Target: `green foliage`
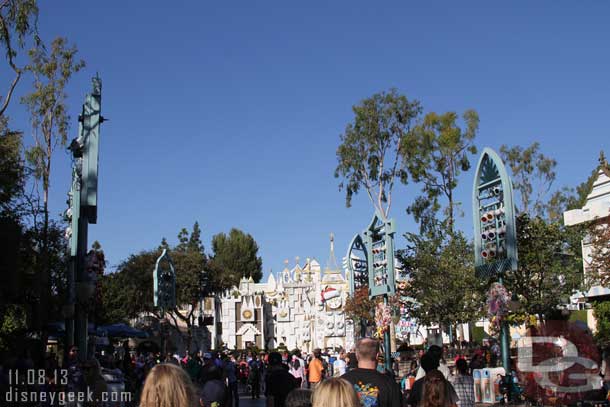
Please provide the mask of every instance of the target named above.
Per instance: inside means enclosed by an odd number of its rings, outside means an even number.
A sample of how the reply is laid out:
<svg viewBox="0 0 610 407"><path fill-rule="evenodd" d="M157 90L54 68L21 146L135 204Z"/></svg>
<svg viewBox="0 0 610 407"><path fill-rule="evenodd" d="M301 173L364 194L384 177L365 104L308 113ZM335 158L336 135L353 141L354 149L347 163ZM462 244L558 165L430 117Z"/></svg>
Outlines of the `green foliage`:
<svg viewBox="0 0 610 407"><path fill-rule="evenodd" d="M443 222L447 222L452 231L456 213L459 209L460 202L455 201L454 191L458 184L458 178L461 172L470 170L470 155L476 154L477 149L474 143L479 123L478 114L473 110L467 110L462 117L466 127L462 130L458 124L458 115L453 112L438 114L433 112L426 115L422 123L414 127L412 131L407 134L401 145L401 153L405 165L409 170L413 181L423 184L422 190L423 195L407 208L407 212L414 215L416 221L421 223L422 232L426 232L427 224L440 208L439 197L444 197L447 201Z"/></svg>
<svg viewBox="0 0 610 407"><path fill-rule="evenodd" d="M7 125L8 120L6 116L0 116L0 214L6 214L13 212L15 203L22 194L25 182L24 165L22 155L22 137L21 133L10 130Z"/></svg>
<svg viewBox="0 0 610 407"><path fill-rule="evenodd" d="M399 94L394 88L389 91L378 93L354 106L353 111L355 116L353 122L348 124L341 138L341 143L336 152L338 163L335 172L335 178L341 178L340 190L345 190L347 207L351 206L352 197L364 187L376 210L387 217L391 206L391 193L396 179L407 184L408 173L400 166L399 153L404 136L409 132L415 120L421 113L420 103L415 100L408 100L406 96Z"/></svg>
<svg viewBox="0 0 610 407"><path fill-rule="evenodd" d="M403 266L404 272L409 279L409 286L407 290L411 299L405 303L409 315L425 325L439 323L446 326L458 323L476 320L482 315L482 309L484 301L484 283L474 276L474 258L472 246L461 232L451 233L445 225L438 225L434 231L426 237L410 233L405 236L408 242L407 248L398 252L398 257Z"/></svg>
<svg viewBox="0 0 610 407"><path fill-rule="evenodd" d="M118 266L117 272L106 274L101 278L101 306L97 311L97 324L127 322L130 318L134 318L143 312L153 312L153 272L156 260L161 254L161 250L145 251L132 255Z"/></svg>
<svg viewBox="0 0 610 407"><path fill-rule="evenodd" d="M23 68L18 66L15 60L18 55L17 51L25 46L26 40L32 34L37 45L41 44L37 33L37 28L38 8L36 0L5 0L0 6L0 48L4 49L7 61L9 66L15 75L11 83L3 100L0 106L0 117L3 116L10 102L13 93L23 73Z"/></svg>
<svg viewBox="0 0 610 407"><path fill-rule="evenodd" d="M252 277L255 282L259 282L262 277L262 259L258 254L258 245L252 236L234 228L230 230L229 235L222 233L213 236L212 241L213 256L211 260L210 269L210 277L216 287L227 288L238 285L240 280L243 276L248 277Z"/></svg>
<svg viewBox="0 0 610 407"><path fill-rule="evenodd" d="M595 338L598 344L602 348L606 348L610 346L610 301L601 301L593 303L594 316L597 320L597 324Z"/></svg>
<svg viewBox="0 0 610 407"><path fill-rule="evenodd" d="M581 287L583 274L582 269L581 244L582 232L578 229L565 227L560 222L549 222L539 217L531 218L523 212L517 218L517 227L519 262L519 266L516 272L507 273L504 283L509 291L518 296L521 308L518 312L527 315L548 316L556 312L559 306L569 302L569 297Z"/></svg>
<svg viewBox="0 0 610 407"><path fill-rule="evenodd" d="M18 304L0 304L0 351L10 351L13 347L13 343L27 331L27 313L24 307Z"/></svg>

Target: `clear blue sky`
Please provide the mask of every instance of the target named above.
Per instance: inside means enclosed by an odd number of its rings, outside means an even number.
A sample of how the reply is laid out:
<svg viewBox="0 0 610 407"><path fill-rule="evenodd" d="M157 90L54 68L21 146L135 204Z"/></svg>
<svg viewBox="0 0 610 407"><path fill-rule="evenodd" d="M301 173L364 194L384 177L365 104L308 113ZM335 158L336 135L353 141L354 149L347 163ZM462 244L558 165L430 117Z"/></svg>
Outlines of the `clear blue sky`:
<svg viewBox="0 0 610 407"><path fill-rule="evenodd" d="M76 118L85 93L90 90L90 77L99 72L103 81L103 115L109 119L102 128L98 225L90 226L90 240L100 240L112 268L131 253L156 247L164 235L173 243L180 228L200 221L208 249L211 235L236 227L253 234L260 247L265 272L282 270L284 259L315 257L324 265L328 256L328 234L335 232L338 260L344 255L349 239L367 224L373 211L365 195L358 195L348 210L334 174L339 135L352 119L351 106L374 93L392 87L422 103L426 111L477 109L481 122L477 145L497 148L503 143L526 145L539 140L544 153L558 159L558 186L574 186L588 177L602 148L610 154L610 23L610 3L603 1L582 2L572 1L500 2L479 1L413 2L332 1L324 2L266 1L262 2L48 1L41 5L40 28L45 41L62 34L77 44L88 67L69 85L69 105L73 119L72 136L76 136ZM63 210L70 179L70 164L66 154L59 150L53 168L51 200L54 214ZM412 185L396 194L393 212L400 234L416 228L404 211L417 191ZM464 175L458 196L464 202L465 216L459 224L471 236L470 198L473 171ZM14 102L9 112L13 126L31 133L23 108ZM29 85L29 77L19 87L21 94Z"/></svg>

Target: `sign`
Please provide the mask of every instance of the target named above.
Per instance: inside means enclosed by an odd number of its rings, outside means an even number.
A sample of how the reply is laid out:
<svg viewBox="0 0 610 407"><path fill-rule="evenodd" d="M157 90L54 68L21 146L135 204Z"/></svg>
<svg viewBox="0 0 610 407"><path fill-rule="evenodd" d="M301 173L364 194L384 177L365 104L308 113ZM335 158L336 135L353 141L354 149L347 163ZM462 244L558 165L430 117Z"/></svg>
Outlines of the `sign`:
<svg viewBox="0 0 610 407"><path fill-rule="evenodd" d="M499 276L510 270L517 270L517 253L516 230L514 202L512 182L500 157L490 148L485 148L482 153L475 174L473 193L473 209L475 261L475 267L477 278L491 278Z"/></svg>
<svg viewBox="0 0 610 407"><path fill-rule="evenodd" d="M394 239L395 229L393 220L388 220L376 212L371 222L368 227L363 233L363 240L366 248L368 264L368 272L369 296L372 297L383 295L393 295L395 291L394 249Z"/></svg>
<svg viewBox="0 0 610 407"><path fill-rule="evenodd" d="M101 114L101 79L95 76L92 80L93 88L92 93L87 96L79 120L79 132L84 147L84 151L82 165L82 179L81 204L89 223L93 224L97 224L97 203L98 181L99 143L99 139L100 125L104 120Z"/></svg>
<svg viewBox="0 0 610 407"><path fill-rule="evenodd" d="M353 238L349 246L347 255L344 259L343 265L349 275L350 293L352 296L355 291L363 287L368 286L368 269L367 252L361 234L356 234Z"/></svg>
<svg viewBox="0 0 610 407"><path fill-rule="evenodd" d="M154 280L154 306L164 309L173 309L176 305L176 277L173 263L166 249L164 249L161 255L157 260L153 274Z"/></svg>

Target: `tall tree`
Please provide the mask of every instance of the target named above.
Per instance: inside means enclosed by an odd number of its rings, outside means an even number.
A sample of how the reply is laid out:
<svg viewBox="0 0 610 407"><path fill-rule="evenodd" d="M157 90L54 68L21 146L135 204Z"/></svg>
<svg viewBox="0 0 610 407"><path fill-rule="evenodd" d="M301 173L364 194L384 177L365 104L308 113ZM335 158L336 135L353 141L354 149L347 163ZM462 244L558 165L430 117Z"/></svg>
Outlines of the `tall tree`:
<svg viewBox="0 0 610 407"><path fill-rule="evenodd" d="M69 46L66 39L59 37L52 42L50 53L42 47L35 47L29 53L31 62L26 68L34 77L33 92L23 97L22 101L27 107L30 113L34 137L34 146L27 151L26 157L33 167L36 178L42 181L43 195L44 227L48 226L48 205L52 158L53 153L58 145L66 146L70 117L67 111L66 102L67 95L65 91L66 86L73 74L81 70L85 66L84 61L76 59L77 50L75 46Z"/></svg>
<svg viewBox="0 0 610 407"><path fill-rule="evenodd" d="M185 228L181 229L179 236L179 244L172 249L164 239L160 247L155 250L141 252L131 256L119 265L116 273L103 276L101 287L102 291L101 300L102 305L98 317L107 323L123 321L140 316L141 313L150 313L160 320L167 320L176 332L182 336L188 348L191 348L195 324L194 315L200 300L205 296L210 294L210 287L202 286L203 273L207 268L207 257L204 252L200 239L200 228L196 222L190 234ZM177 308L168 310L163 315L160 310L154 308L153 297L153 272L157 258L161 255L162 249L168 249L176 270L176 298ZM181 331L181 326L186 327L186 332Z"/></svg>
<svg viewBox="0 0 610 407"><path fill-rule="evenodd" d="M425 325L438 324L445 327L452 326L457 323L469 322L478 319L482 313L484 283L475 277L473 271L473 261L474 257L471 245L461 232L449 232L446 225L442 225L427 236L420 236L416 234L409 234L407 248L399 252L398 256L403 267L403 272L408 278L409 283L408 292L411 298L403 304L407 309L409 315Z"/></svg>
<svg viewBox="0 0 610 407"><path fill-rule="evenodd" d="M353 106L354 118L353 122L348 124L344 133L340 136L341 142L337 150L338 165L335 171L335 178L341 178L340 189L345 190L347 207L351 206L352 196L364 188L376 211L388 218L392 203L392 192L396 179L407 184L408 176L399 159L402 140L410 130L415 120L421 113L420 103L416 100L410 100L405 96L398 93L394 88L389 91L375 94L357 105Z"/></svg>
<svg viewBox="0 0 610 407"><path fill-rule="evenodd" d="M76 60L77 49L73 46L69 47L65 38L57 38L52 42L50 54L45 48L39 46L34 48L29 52L30 62L25 69L33 75L33 92L23 97L22 101L27 107L30 113L34 137L34 144L26 153L26 158L33 167L35 178L42 181L43 201L43 216L41 257L46 260L42 261L39 269L40 277L38 281L41 301L39 305L41 314L49 309L45 301L46 295L49 285L50 262L49 251L49 212L48 208L52 157L54 151L58 145L66 146L70 118L67 112L65 88L72 75L82 69L84 62Z"/></svg>
<svg viewBox="0 0 610 407"><path fill-rule="evenodd" d="M555 317L559 306L568 303L571 295L582 286L583 280L581 240L584 235L584 227L564 227L563 222L563 212L571 207L576 207L585 200L592 184L590 180L577 187L576 194L572 188L562 188L550 194L556 176L555 169L557 162L541 152L539 143L535 142L526 148L501 146L500 152L511 173L514 187L518 193L521 204L517 209L517 241L519 257L518 270L506 274L505 283L508 290L518 296L521 306L517 314L545 317Z"/></svg>
<svg viewBox="0 0 610 407"><path fill-rule="evenodd" d="M423 196L416 200L407 210L420 224L431 221L430 215L440 208L439 197L443 197L447 200L443 222L447 222L450 232L454 230L455 219L460 203L456 201L454 191L458 184L458 178L462 171L467 171L471 167L470 156L477 153L477 149L474 143L479 123L478 114L473 110L467 110L462 117L466 127L461 129L458 123L458 115L454 112L439 114L433 112L426 114L423 122L414 127L412 131L405 135L400 151L406 166L413 180L423 184Z"/></svg>
<svg viewBox="0 0 610 407"><path fill-rule="evenodd" d="M10 103L13 93L24 72L24 68L18 65L17 61L18 51L24 48L27 37L32 36L36 45L40 45L40 41L38 37L37 28L38 8L36 0L3 0L0 4L0 47L4 48L7 62L14 75L12 80L4 97L0 96L0 117L3 116Z"/></svg>
<svg viewBox="0 0 610 407"><path fill-rule="evenodd" d="M255 282L259 282L262 277L262 260L258 253L258 245L252 236L238 229L232 228L228 235L220 233L212 237L212 243L213 255L211 260L212 264L212 268L215 272L214 275L210 276L215 286L227 288L237 285L242 277L252 277Z"/></svg>
<svg viewBox="0 0 610 407"><path fill-rule="evenodd" d="M507 273L504 282L508 290L517 296L521 305L520 313L542 317L554 316L559 306L568 303L571 295L580 288L583 279L581 242L582 232L573 228L567 228L558 222L550 222L540 217L530 218L528 214L522 213L517 218L517 230L519 261L518 268L515 272Z"/></svg>
<svg viewBox="0 0 610 407"><path fill-rule="evenodd" d="M547 213L547 196L556 178L555 168L557 164L555 160L544 155L540 150L540 143L534 142L529 147L525 148L518 146L509 147L505 145L500 146L500 154L503 160L508 166L512 174L513 187L518 192L521 204L521 206L516 208L519 213L525 213L531 216L540 216L544 217ZM562 200L561 196L556 196L555 200Z"/></svg>

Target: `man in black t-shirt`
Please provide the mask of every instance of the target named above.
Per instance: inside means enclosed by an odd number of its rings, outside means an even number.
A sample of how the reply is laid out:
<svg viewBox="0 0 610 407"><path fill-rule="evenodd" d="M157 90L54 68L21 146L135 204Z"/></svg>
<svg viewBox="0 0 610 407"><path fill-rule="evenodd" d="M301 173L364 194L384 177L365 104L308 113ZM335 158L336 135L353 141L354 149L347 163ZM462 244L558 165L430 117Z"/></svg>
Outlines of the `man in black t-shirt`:
<svg viewBox="0 0 610 407"><path fill-rule="evenodd" d="M289 392L297 387L295 378L287 370L282 363L282 358L280 354L276 352L270 353L268 358L269 368L266 377L265 395L267 399L267 407L284 407L286 398Z"/></svg>
<svg viewBox="0 0 610 407"><path fill-rule="evenodd" d="M341 377L352 383L360 401L362 407L400 407L402 398L401 392L398 385L390 376L380 373L376 370L377 360L377 356L379 352L379 345L376 340L369 338L364 338L359 340L356 348L356 357L358 361L358 366Z"/></svg>

